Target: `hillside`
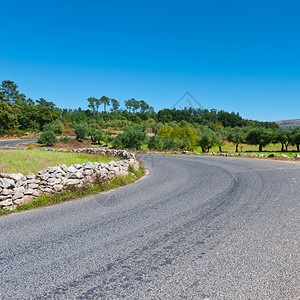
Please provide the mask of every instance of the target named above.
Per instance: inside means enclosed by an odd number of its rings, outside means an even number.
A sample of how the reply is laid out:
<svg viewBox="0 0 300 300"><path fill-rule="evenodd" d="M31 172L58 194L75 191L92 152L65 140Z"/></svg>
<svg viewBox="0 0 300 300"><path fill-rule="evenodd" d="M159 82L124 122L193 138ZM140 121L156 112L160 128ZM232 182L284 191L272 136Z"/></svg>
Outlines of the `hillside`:
<svg viewBox="0 0 300 300"><path fill-rule="evenodd" d="M278 124L280 129L294 129L292 128L300 126L300 119L292 119L288 120L284 120L276 121L274 122Z"/></svg>

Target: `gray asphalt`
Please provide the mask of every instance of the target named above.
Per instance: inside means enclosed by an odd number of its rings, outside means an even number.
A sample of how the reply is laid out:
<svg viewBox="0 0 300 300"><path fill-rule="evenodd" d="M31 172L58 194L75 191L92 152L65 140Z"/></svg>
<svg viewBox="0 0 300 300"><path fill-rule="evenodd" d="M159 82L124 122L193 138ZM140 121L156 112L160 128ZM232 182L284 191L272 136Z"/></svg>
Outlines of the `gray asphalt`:
<svg viewBox="0 0 300 300"><path fill-rule="evenodd" d="M6 147L4 146L11 147L15 147L20 145L21 144L29 143L34 142L38 141L36 140L38 139L21 139L23 140L18 139L16 140L0 140L0 147Z"/></svg>
<svg viewBox="0 0 300 300"><path fill-rule="evenodd" d="M147 155L142 158L150 172L148 177L132 185L107 193L96 195L54 206L7 216L0 218L1 235L0 240L0 299L231 299L300 299L300 165L271 161L239 158Z"/></svg>

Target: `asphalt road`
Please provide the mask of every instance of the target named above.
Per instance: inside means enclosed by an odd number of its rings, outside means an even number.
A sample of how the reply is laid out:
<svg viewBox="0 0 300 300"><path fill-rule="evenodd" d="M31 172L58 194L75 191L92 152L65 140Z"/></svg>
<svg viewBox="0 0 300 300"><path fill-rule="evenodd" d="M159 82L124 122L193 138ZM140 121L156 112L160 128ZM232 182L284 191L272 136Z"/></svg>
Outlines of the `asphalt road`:
<svg viewBox="0 0 300 300"><path fill-rule="evenodd" d="M231 299L275 299L300 299L300 165L271 161L241 158L149 155L142 157L150 172L148 177L132 185L110 192L42 209L0 217L0 299L7 299Z"/></svg>
<svg viewBox="0 0 300 300"><path fill-rule="evenodd" d="M6 147L4 146L11 147L15 147L20 145L18 144L22 144L34 142L38 141L35 139L21 139L23 140L18 139L16 140L0 140L0 147Z"/></svg>

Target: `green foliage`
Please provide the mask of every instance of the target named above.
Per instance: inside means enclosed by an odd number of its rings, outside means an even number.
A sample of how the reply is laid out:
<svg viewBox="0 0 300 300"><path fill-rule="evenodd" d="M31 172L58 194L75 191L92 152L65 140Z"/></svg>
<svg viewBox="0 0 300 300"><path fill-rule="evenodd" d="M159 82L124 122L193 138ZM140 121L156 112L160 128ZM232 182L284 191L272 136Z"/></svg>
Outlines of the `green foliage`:
<svg viewBox="0 0 300 300"><path fill-rule="evenodd" d="M300 151L299 147L300 143L300 125L299 127L295 127L292 131L292 142L295 146L296 144L297 150L298 151Z"/></svg>
<svg viewBox="0 0 300 300"><path fill-rule="evenodd" d="M67 136L64 136L60 137L59 141L61 142L68 143L70 142L71 138Z"/></svg>
<svg viewBox="0 0 300 300"><path fill-rule="evenodd" d="M88 127L86 125L82 124L78 124L75 128L76 139L78 140L82 140L85 139L88 133Z"/></svg>
<svg viewBox="0 0 300 300"><path fill-rule="evenodd" d="M227 137L228 141L229 141L235 144L236 146L236 152L238 152L238 147L241 143L245 142L246 138L246 131L239 127L235 127L231 129L229 129Z"/></svg>
<svg viewBox="0 0 300 300"><path fill-rule="evenodd" d="M198 140L198 145L202 148L202 152L208 152L210 148L211 148L218 143L217 142L216 137L208 130L206 130L202 132Z"/></svg>
<svg viewBox="0 0 300 300"><path fill-rule="evenodd" d="M167 139L172 138L170 139L180 140L184 142L185 142L186 148L190 149L197 145L197 141L198 135L197 130L193 129L191 126L177 127L172 127L169 125L164 125L158 130L157 134L162 137Z"/></svg>
<svg viewBox="0 0 300 300"><path fill-rule="evenodd" d="M259 151L262 151L262 148L266 146L271 143L274 139L274 135L272 131L273 130L262 128L263 127L258 127L250 130L247 135L246 140L250 145L258 145L259 147Z"/></svg>
<svg viewBox="0 0 300 300"><path fill-rule="evenodd" d="M49 146L50 146L54 145L57 141L57 139L53 131L47 131L43 132L40 136L38 140L38 143L45 144Z"/></svg>
<svg viewBox="0 0 300 300"><path fill-rule="evenodd" d="M273 136L274 140L273 141L274 143L279 142L281 143L281 151L288 151L288 146L293 144L293 136L291 131L290 130L286 130L282 129L276 131Z"/></svg>
<svg viewBox="0 0 300 300"><path fill-rule="evenodd" d="M1 101L0 102L0 133L3 133L11 129L17 128L17 120L16 116L13 111L13 109L7 102Z"/></svg>
<svg viewBox="0 0 300 300"><path fill-rule="evenodd" d="M148 148L152 150L154 149L157 150L163 150L164 148L165 142L164 144L164 139L160 136L154 136L150 137L150 138L148 142Z"/></svg>
<svg viewBox="0 0 300 300"><path fill-rule="evenodd" d="M140 149L143 143L146 139L146 133L141 131L139 127L128 127L123 133L118 135L113 141L113 147L116 148L123 148L136 149Z"/></svg>

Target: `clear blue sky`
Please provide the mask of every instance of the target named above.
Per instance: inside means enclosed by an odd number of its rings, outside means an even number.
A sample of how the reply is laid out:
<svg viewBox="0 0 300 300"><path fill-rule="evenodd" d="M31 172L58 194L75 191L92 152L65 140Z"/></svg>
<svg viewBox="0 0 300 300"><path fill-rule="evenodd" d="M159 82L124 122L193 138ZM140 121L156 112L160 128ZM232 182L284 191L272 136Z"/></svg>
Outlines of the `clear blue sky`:
<svg viewBox="0 0 300 300"><path fill-rule="evenodd" d="M132 97L138 100L144 100L157 110L170 107L188 90L205 108L239 112L245 118L267 121L285 119L300 118L300 0L279 1L249 0L226 1L222 0L208 1L150 1L136 0L96 1L18 0L1 2L1 12L0 81L9 79L15 81L26 96L36 99L42 97L62 108L87 108L87 98L91 96L98 97L105 95L121 102Z"/></svg>

